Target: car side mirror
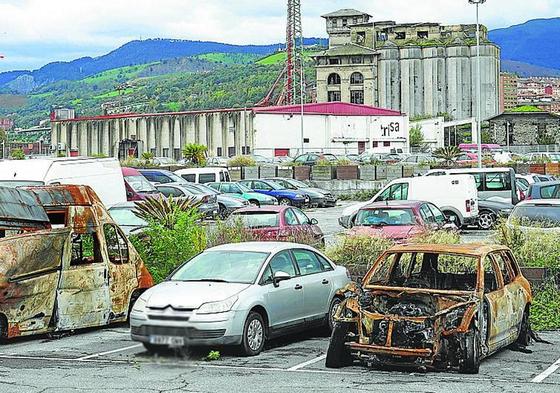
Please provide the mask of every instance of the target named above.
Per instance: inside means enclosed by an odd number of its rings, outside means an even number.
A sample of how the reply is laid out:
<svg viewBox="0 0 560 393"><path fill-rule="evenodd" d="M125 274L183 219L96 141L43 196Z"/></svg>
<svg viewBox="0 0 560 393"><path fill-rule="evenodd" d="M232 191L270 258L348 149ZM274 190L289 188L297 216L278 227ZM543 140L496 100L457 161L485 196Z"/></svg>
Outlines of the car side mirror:
<svg viewBox="0 0 560 393"><path fill-rule="evenodd" d="M318 225L318 220L314 218L313 217L310 221L310 224L313 225Z"/></svg>
<svg viewBox="0 0 560 393"><path fill-rule="evenodd" d="M279 272L274 273L273 282L274 287L279 287L279 283L282 281L290 280L291 278L291 276L287 273L281 271L277 271Z"/></svg>

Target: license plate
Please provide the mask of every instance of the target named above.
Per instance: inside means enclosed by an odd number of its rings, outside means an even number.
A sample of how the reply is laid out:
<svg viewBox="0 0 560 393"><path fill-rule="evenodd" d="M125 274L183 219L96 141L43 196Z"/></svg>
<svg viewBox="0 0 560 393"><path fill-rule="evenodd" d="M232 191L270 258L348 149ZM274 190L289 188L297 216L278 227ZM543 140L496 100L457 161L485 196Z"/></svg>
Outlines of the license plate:
<svg viewBox="0 0 560 393"><path fill-rule="evenodd" d="M167 345L171 347L175 347L184 346L185 342L184 337L170 336L151 335L149 338L150 344L161 345Z"/></svg>

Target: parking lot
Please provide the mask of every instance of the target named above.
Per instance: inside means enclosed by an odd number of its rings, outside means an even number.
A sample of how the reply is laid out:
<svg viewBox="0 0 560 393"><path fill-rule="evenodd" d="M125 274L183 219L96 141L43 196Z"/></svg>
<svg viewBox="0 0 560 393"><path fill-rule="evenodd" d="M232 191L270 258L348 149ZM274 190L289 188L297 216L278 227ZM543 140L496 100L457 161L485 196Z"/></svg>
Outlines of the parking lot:
<svg viewBox="0 0 560 393"><path fill-rule="evenodd" d="M283 392L307 391L375 391L396 392L409 391L438 392L557 392L560 387L560 372L556 370L560 364L560 333L542 333L542 337L553 344L536 344L531 347L532 353L526 354L506 349L483 361L479 375L462 375L455 372L432 372L422 373L415 370L377 370L358 365L338 370L325 369L324 360L329 338L319 332L311 332L288 337L270 342L264 352L256 357L240 357L231 349L218 348L222 358L211 362L203 360L209 349L196 349L189 353L169 353L158 356L148 354L140 344L130 341L128 326L118 326L77 333L59 338L36 337L31 339L20 339L0 347L0 391L5 393L18 392L74 392L78 391L163 392L181 391L208 392L222 391L225 385L230 392L265 391Z"/></svg>
<svg viewBox="0 0 560 393"><path fill-rule="evenodd" d="M255 357L241 357L233 348L192 348L188 351L172 351L159 355L148 354L141 344L131 341L128 325L118 325L111 327L81 331L59 337L42 336L18 339L0 346L0 392L73 392L77 391L164 392L180 391L211 392L222 390L225 385L231 392L262 391L286 392L303 391L371 391L382 390L388 392L416 391L431 392L557 392L560 387L560 350L560 332L546 332L540 336L553 344L538 343L530 347L532 354L506 349L485 360L478 375L464 375L453 372L422 372L418 370L380 370L357 364L351 367L337 370L327 369L324 364L329 338L323 331L312 331L271 341L267 345L263 353ZM329 209L311 209L306 212L311 218L317 218L330 244L343 229L336 222L341 212L350 202L342 202L339 206ZM492 233L468 229L462 233L463 241L477 241L486 239ZM204 361L210 350L219 350L219 360Z"/></svg>

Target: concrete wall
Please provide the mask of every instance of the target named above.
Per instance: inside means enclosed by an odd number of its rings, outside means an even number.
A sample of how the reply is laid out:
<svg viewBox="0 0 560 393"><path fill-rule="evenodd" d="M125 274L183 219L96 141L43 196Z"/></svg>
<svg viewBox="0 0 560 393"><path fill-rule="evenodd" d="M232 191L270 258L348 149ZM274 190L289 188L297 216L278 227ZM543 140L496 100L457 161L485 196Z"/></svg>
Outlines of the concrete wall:
<svg viewBox="0 0 560 393"><path fill-rule="evenodd" d="M253 142L253 116L251 112L242 110L207 112L175 113L156 115L127 115L79 119L53 122L51 128L51 145L56 146L59 142L65 145L64 151L77 150L79 155L86 156L97 154L104 154L108 156L118 156L120 142L128 139L138 141L138 156L147 151L153 152L157 156L165 156L177 159L182 157L182 147L189 143L199 143L208 146L208 156L216 156L220 148L223 156L227 156L228 148L235 147L235 154L241 154L243 146L249 146L252 150Z"/></svg>

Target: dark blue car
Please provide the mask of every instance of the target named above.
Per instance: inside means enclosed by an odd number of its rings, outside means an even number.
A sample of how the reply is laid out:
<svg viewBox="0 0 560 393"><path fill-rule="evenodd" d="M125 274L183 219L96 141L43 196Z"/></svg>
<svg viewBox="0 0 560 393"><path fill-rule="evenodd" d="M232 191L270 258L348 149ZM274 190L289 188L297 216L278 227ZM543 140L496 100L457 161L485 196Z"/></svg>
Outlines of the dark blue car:
<svg viewBox="0 0 560 393"><path fill-rule="evenodd" d="M531 185L528 191L527 199L560 199L560 181L556 180L557 181L538 182Z"/></svg>
<svg viewBox="0 0 560 393"><path fill-rule="evenodd" d="M290 190L273 181L265 180L245 180L238 182L241 184L255 191L256 192L272 196L278 199L280 205L288 205L302 207L309 204L309 197L303 193L296 190Z"/></svg>

